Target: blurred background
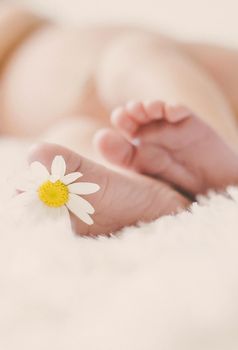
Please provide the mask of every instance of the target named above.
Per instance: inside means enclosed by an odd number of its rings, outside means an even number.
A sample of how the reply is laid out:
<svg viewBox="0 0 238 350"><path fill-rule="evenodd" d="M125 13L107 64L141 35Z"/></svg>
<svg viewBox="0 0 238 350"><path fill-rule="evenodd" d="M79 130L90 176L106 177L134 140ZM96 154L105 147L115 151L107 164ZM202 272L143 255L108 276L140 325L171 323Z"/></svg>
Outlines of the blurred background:
<svg viewBox="0 0 238 350"><path fill-rule="evenodd" d="M145 24L150 27L154 27L167 33L183 38L188 39L208 41L230 45L238 45L238 0L198 0L200 1L189 0L106 0L8 0L8 2L20 4L24 5L49 16L68 22L76 24L82 23L91 23L95 22L104 23L126 22L132 24Z"/></svg>

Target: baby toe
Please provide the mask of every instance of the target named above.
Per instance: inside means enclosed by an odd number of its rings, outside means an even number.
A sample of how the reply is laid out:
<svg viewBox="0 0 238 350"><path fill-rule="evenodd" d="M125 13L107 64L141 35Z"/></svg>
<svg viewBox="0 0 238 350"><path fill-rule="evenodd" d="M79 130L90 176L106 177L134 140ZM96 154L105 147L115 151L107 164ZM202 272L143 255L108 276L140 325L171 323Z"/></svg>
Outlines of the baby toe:
<svg viewBox="0 0 238 350"><path fill-rule="evenodd" d="M112 112L111 117L111 121L112 125L118 129L123 135L130 138L135 134L138 129L138 123L130 116L125 108L121 107L119 107Z"/></svg>
<svg viewBox="0 0 238 350"><path fill-rule="evenodd" d="M192 112L186 107L181 105L171 106L167 106L169 105L165 106L165 112L166 120L172 123L175 123L185 119L190 116L192 115Z"/></svg>
<svg viewBox="0 0 238 350"><path fill-rule="evenodd" d="M129 116L135 121L139 124L142 125L148 123L148 117L145 111L143 104L140 102L129 101L126 106L126 110Z"/></svg>
<svg viewBox="0 0 238 350"><path fill-rule="evenodd" d="M157 100L155 101L149 101L144 103L144 108L150 121L157 120L159 120L165 117L164 111L165 103L161 101Z"/></svg>
<svg viewBox="0 0 238 350"><path fill-rule="evenodd" d="M128 167L132 164L135 151L134 146L130 143L119 133L111 129L102 129L97 132L94 137L94 143L96 147L107 161L120 166L124 166Z"/></svg>

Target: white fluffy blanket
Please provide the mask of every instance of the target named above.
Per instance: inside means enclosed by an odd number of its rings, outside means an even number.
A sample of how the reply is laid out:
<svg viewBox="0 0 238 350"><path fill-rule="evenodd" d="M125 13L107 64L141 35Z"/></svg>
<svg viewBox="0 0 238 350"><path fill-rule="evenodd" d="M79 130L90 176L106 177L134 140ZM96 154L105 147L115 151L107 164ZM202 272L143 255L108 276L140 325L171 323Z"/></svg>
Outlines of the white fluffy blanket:
<svg viewBox="0 0 238 350"><path fill-rule="evenodd" d="M190 211L173 217L165 217L139 228L130 228L113 238L103 238L93 239L76 237L62 229L54 227L46 227L40 223L38 227L31 227L25 218L13 220L14 214L8 209L8 203L13 192L15 177L21 166L25 155L26 146L12 140L1 140L0 145L1 177L0 190L0 350L169 350L229 350L238 349L238 189L229 189L227 196L214 195L208 200L203 200L201 205L194 205Z"/></svg>

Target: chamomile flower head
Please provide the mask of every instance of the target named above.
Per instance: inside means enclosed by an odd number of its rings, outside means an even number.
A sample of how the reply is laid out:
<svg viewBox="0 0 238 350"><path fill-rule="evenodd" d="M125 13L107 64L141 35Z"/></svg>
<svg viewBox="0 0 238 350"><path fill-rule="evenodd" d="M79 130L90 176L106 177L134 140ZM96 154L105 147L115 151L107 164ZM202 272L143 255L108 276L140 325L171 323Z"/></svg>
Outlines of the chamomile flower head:
<svg viewBox="0 0 238 350"><path fill-rule="evenodd" d="M92 215L95 211L92 205L88 201L81 197L81 195L88 195L97 192L100 188L98 184L86 182L74 182L83 176L80 172L75 172L66 174L66 164L64 158L59 155L54 158L51 165L51 169L50 173L43 164L37 161L32 163L29 170L29 177L25 184L17 188L23 193L21 194L25 201L29 200L31 204L31 209L38 208L45 209L45 214L54 218L60 215L68 216L70 211L86 224L91 225L93 224L93 220L90 215Z"/></svg>

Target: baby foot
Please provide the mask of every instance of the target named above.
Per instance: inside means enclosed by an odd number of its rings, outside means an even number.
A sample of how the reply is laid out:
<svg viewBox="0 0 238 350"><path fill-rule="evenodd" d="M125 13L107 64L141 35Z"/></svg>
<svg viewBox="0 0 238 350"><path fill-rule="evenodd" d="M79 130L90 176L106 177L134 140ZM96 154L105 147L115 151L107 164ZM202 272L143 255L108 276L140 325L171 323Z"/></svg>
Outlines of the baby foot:
<svg viewBox="0 0 238 350"><path fill-rule="evenodd" d="M115 232L123 227L135 224L139 221L150 221L164 215L173 213L189 204L187 200L168 186L155 180L136 174L126 176L110 170L79 155L61 146L50 144L44 144L36 147L32 153L29 160L31 164L34 161L39 161L49 169L53 159L57 155L61 155L65 159L67 167L67 173L76 172L81 172L83 175L83 181L96 183L100 186L100 190L96 193L87 196L86 199L92 204L95 209L95 213L93 216L94 223L91 227L85 224L72 214L71 219L76 232L83 235L88 235L109 234Z"/></svg>
<svg viewBox="0 0 238 350"><path fill-rule="evenodd" d="M115 129L102 129L95 135L95 142L104 157L111 162L121 166L127 167L142 173L158 177L191 194L206 193L208 189L221 189L238 182L238 156L223 140L215 131L185 107L179 106L168 106L158 100L150 103L130 103L124 108L119 108L112 113L111 122Z"/></svg>

